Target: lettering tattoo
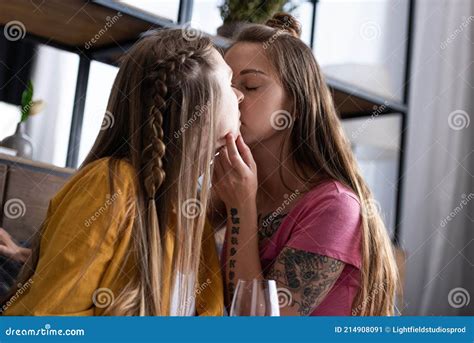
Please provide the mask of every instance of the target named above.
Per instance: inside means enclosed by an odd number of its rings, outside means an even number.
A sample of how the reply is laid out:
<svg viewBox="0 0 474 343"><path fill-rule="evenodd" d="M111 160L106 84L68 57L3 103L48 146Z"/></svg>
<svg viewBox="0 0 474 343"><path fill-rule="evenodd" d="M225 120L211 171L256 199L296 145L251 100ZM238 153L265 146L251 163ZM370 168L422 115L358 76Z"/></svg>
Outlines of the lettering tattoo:
<svg viewBox="0 0 474 343"><path fill-rule="evenodd" d="M235 207L230 209L231 220L232 226L231 225L230 248L230 257L228 265L229 266L228 279L228 287L229 299L232 299L235 288L235 276L236 260L232 258L236 255L238 247L239 238L238 237L240 230L240 219L238 215L238 211Z"/></svg>
<svg viewBox="0 0 474 343"><path fill-rule="evenodd" d="M292 301L288 306L294 307L300 315L305 316L310 314L320 304L331 289L339 277L345 265L343 262L326 256L313 253L288 247L285 247L280 253L274 264L267 273L266 278L276 280L280 287L286 287L291 293L292 297Z"/></svg>

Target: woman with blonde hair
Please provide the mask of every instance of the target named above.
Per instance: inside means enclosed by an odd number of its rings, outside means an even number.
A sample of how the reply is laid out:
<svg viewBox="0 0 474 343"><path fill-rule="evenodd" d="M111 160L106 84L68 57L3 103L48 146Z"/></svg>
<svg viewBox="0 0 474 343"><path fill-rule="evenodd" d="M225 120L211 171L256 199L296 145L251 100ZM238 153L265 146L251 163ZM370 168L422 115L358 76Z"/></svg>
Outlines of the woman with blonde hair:
<svg viewBox="0 0 474 343"><path fill-rule="evenodd" d="M328 87L310 48L300 40L300 25L290 14L279 13L263 25L254 24L245 27L225 54L225 59L234 71L233 84L246 96L240 104L241 118L241 135L250 148L245 148L240 137L236 146L231 138L216 160L214 183L215 193L225 206L227 228L224 253L227 301L229 305L239 279L247 280L264 278L276 280L284 306L280 309L282 315L393 315L397 274L391 242L380 216L377 212L371 193L359 170L348 141L344 135Z"/></svg>
<svg viewBox="0 0 474 343"><path fill-rule="evenodd" d="M223 311L222 281L212 231L205 218L214 155L229 133L237 134L239 130L238 102L242 100L241 92L231 87L231 71L207 37L187 40L181 29L156 31L142 39L129 50L123 59L110 96L104 125L92 149L79 170L51 201L46 218L38 235L38 244L23 270L18 285L3 302L3 315L195 315L221 315ZM202 177L202 192L198 188L198 177Z"/></svg>

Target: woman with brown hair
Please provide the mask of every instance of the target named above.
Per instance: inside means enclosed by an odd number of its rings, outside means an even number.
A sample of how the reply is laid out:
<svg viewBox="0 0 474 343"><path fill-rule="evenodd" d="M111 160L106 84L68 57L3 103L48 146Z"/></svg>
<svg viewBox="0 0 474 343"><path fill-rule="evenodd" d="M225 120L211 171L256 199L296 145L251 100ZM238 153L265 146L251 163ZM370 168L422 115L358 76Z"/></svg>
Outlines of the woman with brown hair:
<svg viewBox="0 0 474 343"><path fill-rule="evenodd" d="M230 139L227 146L217 158L213 185L217 196L225 203L227 226L224 254L227 301L229 305L238 279L246 280L266 278L276 280L284 305L280 310L282 315L393 315L397 273L391 243L384 225L374 205L372 195L359 170L349 144L343 132L328 88L318 65L310 48L300 40L300 25L292 16L283 13L276 15L264 25L249 25L239 33L234 44L225 52L225 59L234 71L233 84L246 96L240 105L242 126L241 133L250 150L243 146L243 140L239 138L241 150Z"/></svg>
<svg viewBox="0 0 474 343"><path fill-rule="evenodd" d="M45 221L38 235L38 245L24 268L18 285L3 302L2 312L6 315L195 315L196 308L200 315L221 315L223 311L222 281L211 227L205 221L212 162L217 148L223 145L228 133L236 134L239 129L238 102L242 100L242 93L231 87L231 71L208 38L189 39L180 29L158 31L143 38L129 50L123 59L110 96L103 127L92 149L79 170L51 201ZM204 185L199 192L198 177Z"/></svg>

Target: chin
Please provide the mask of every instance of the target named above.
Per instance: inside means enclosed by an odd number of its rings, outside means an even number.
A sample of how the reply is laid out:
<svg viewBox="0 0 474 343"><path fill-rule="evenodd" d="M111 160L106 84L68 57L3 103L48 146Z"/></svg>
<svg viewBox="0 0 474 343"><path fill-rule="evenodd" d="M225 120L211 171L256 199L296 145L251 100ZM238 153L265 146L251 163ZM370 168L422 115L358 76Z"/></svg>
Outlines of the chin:
<svg viewBox="0 0 474 343"><path fill-rule="evenodd" d="M254 137L248 132L244 126L242 126L241 129L241 134L244 141L247 145L250 145L254 143L255 141Z"/></svg>

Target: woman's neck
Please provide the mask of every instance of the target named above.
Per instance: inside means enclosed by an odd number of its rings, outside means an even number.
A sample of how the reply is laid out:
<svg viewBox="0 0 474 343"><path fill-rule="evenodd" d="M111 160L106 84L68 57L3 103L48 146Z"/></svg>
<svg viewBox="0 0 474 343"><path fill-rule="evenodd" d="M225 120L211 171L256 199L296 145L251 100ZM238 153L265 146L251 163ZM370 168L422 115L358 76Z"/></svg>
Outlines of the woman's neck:
<svg viewBox="0 0 474 343"><path fill-rule="evenodd" d="M289 149L289 144L283 144L285 137L282 135L275 135L270 138L252 145L251 147L252 153L257 165L258 178L259 184L258 197L263 203L274 201L283 201L284 195L296 190L302 193L306 191L304 182L298 178L296 168L292 160ZM286 181L284 185L282 180ZM285 184L290 188L285 187Z"/></svg>

